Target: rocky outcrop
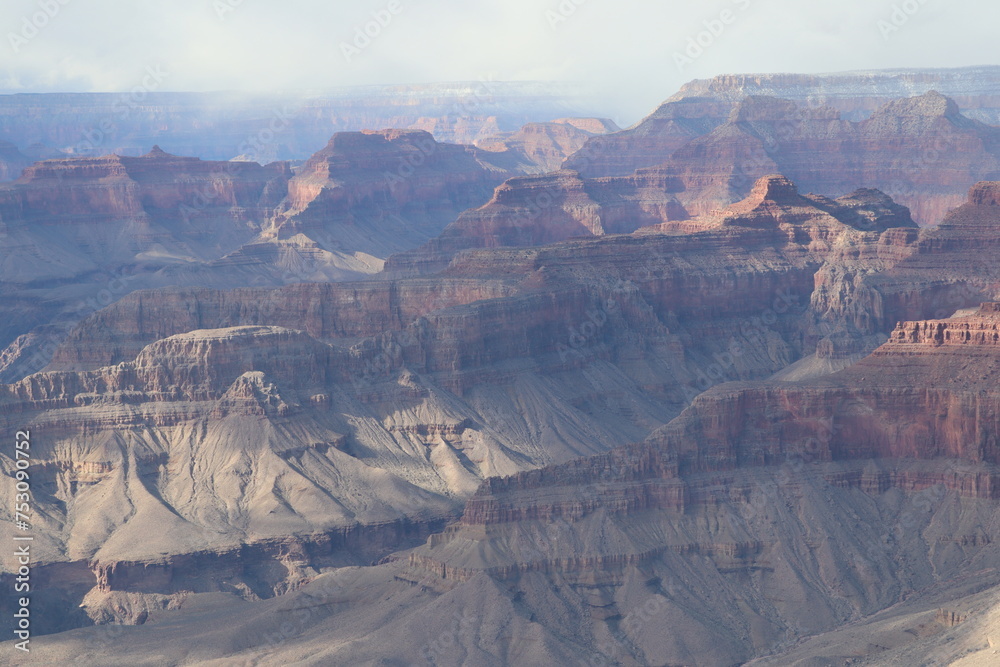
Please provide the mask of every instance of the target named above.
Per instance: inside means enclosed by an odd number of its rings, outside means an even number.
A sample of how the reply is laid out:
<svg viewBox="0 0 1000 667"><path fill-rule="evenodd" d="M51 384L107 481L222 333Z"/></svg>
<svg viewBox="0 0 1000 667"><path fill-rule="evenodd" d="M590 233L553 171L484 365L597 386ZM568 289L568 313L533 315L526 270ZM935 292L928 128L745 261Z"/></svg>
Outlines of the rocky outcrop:
<svg viewBox="0 0 1000 667"><path fill-rule="evenodd" d="M150 555L163 549L187 559L213 545L203 572L230 572L226 556L251 533L279 540L288 535L447 517L456 499L470 497L461 520L419 547L359 573L365 583L338 588L338 601L371 594L413 611L454 599L459 614L473 610L465 595L528 611L530 630L499 620L496 627L554 637L545 659L561 660L596 649L610 659L647 663L727 665L773 651L784 642L861 618L993 554L1000 536L975 524L976 504L996 502L999 409L991 380L1000 369L993 304L957 320L900 325L877 353L839 373L795 383L764 378L806 353L811 327L825 318L846 331L865 324L867 282L940 247L968 253L959 222L929 246L899 205L871 189L837 200L802 194L787 178L774 175L758 181L747 200L689 223L689 230L660 227L534 247L466 249L438 277L262 290L181 290L136 294L90 319L64 350L68 363L85 363L79 350L147 347L132 359L94 371L40 373L10 387L2 415L46 432L50 443L36 453L38 480L73 513L73 529L46 528L53 561L85 557L122 576L93 600L95 617L138 621L144 610L152 619L193 585L166 576ZM711 388L670 424L661 427L690 397L729 377L756 381ZM337 660L366 660L366 643L326 650ZM972 211L992 210L991 185L980 185L972 197ZM279 580L306 583L315 573L299 563ZM164 542L134 540L155 521ZM929 493L941 510L919 513ZM651 636L691 637L664 645ZM169 332L196 324L215 331ZM136 508L127 518L114 512L119 504Z"/></svg>
<svg viewBox="0 0 1000 667"><path fill-rule="evenodd" d="M777 98L794 102L797 106L815 110L824 108L833 110L844 120L858 122L865 120L888 102L935 91L956 101L965 116L990 125L1000 125L1000 67L971 67L927 70L884 70L811 75L803 74L728 74L687 83L649 116L627 130L589 141L579 155L569 157L564 166L591 177L626 175L639 168L655 166L670 158L674 152L694 139L708 134L725 123L733 108L749 97ZM885 183L871 181L853 187L877 187L888 191ZM816 192L840 194L834 190L815 188ZM948 150L932 145L937 151Z"/></svg>
<svg viewBox="0 0 1000 667"><path fill-rule="evenodd" d="M8 242L5 246L7 257L25 256L34 249L40 259L29 266L18 266L15 273L10 260L4 282L26 282L39 276L50 280L74 276L98 266L119 265L148 257L151 261L184 258L190 261L215 257L241 245L285 195L285 183L292 174L286 164L278 163L265 167L250 163L209 162L169 155L156 147L138 159L113 155L97 158L46 160L29 167L17 182L0 189L0 213Z"/></svg>
<svg viewBox="0 0 1000 667"><path fill-rule="evenodd" d="M977 511L991 511L1000 497L1000 398L994 382L1000 371L1000 304L988 303L975 314L943 321L901 324L886 345L864 361L821 381L721 386L702 395L681 416L642 443L586 459L486 482L467 504L462 521L400 558L408 573L403 578L443 590L458 590L485 574L529 599L538 581L557 582L563 597L588 599L595 586L605 590L604 603L580 620L588 627L599 626L638 576L663 598L664 618L647 621L661 627L706 627L697 618L725 619L714 607L716 594L741 608L735 642L719 658L706 651L686 653L684 647L644 645L641 661L714 665L769 652L791 634L816 632L890 606L913 590L961 574L975 563L997 561L995 527L975 521ZM790 591L799 589L816 615L808 629L793 620L799 597ZM761 610L752 600L765 591L770 629L745 630ZM706 567L727 580L691 596ZM823 546L844 530L840 550ZM815 599L802 588L819 585L825 591ZM938 551L946 544L963 545L946 557ZM821 528L811 539L804 528L810 521ZM912 509L898 504L908 495L916 500ZM831 520L820 507L832 508L841 518ZM857 535L872 529L871 542ZM909 553L904 565L894 554ZM690 603L706 611L701 618Z"/></svg>
<svg viewBox="0 0 1000 667"><path fill-rule="evenodd" d="M0 411L9 422L45 430L48 442L35 453L37 479L67 508L49 507L47 561L90 559L132 573L95 602L94 612L136 621L144 610L153 617L187 585L168 591L153 555L165 549L175 557L211 550L218 573L229 571L224 556L254 535L272 539L401 521L439 521L470 496L462 522L364 576L389 599L399 591L458 595L486 579L508 591L491 599L502 606L521 593L541 632L573 638L556 652L570 656L651 596L662 595L667 622L696 637L726 609L753 609L725 616L731 642L707 664L730 664L776 647L783 637L807 634L886 607L930 577L920 568L907 581L890 574L899 552L870 545L805 566L797 555L819 524L839 543L855 545L835 515L862 511L876 534L891 533L899 519L893 494L919 494L939 484L957 499L992 503L996 481L990 464L991 394L958 391L977 373L992 373L980 358L964 370L935 356L916 366L907 354L878 355L839 374L802 382L768 383L764 380L827 340L832 354L852 340L866 281L847 278L885 275L920 252L923 237L900 207L877 191L861 190L838 200L800 193L789 179L774 174L756 183L748 199L704 218L542 246L466 249L439 276L271 289L181 289L136 293L88 319L58 353L65 370L35 375L11 386ZM528 579L564 586L570 632L535 596ZM646 662L692 663L691 649L642 645ZM957 321L947 340L987 341L989 328ZM872 563L844 592L839 562ZM989 545L968 530L951 536L970 554ZM695 395L728 378L756 383L715 388L663 428ZM807 629L793 620L806 608L824 610ZM825 319L844 328L844 340L814 327ZM937 456L953 456L969 469L936 468ZM818 511L809 498L830 496L837 511ZM788 583L781 602L765 601L778 580ZM989 204L989 185L982 185L973 200ZM760 584L724 584L732 578L761 578ZM630 586L660 578L664 589ZM751 632L746 618L772 619ZM780 491L766 482L784 469ZM157 540L137 540L157 524ZM727 593L706 604L707 589ZM618 636L615 652L633 649Z"/></svg>
<svg viewBox="0 0 1000 667"><path fill-rule="evenodd" d="M971 188L967 203L952 211L939 226L921 231L916 252L910 254L887 271L865 276L856 275L851 279L857 286L853 308L864 313L869 324L863 329L869 332L875 330L890 331L899 321L948 318L961 309L976 307L982 302L1000 297L1000 249L997 231L1000 220L1000 207L994 204L999 185L993 182L983 182Z"/></svg>
<svg viewBox="0 0 1000 667"><path fill-rule="evenodd" d="M883 493L890 488L923 489L939 484L963 496L995 500L1000 498L1000 423L995 419L1000 410L994 379L1000 371L1000 304L988 303L974 315L939 321L900 323L886 344L862 361L821 381L720 386L699 397L682 415L641 444L558 466L522 473L513 478L487 480L466 506L462 524L473 526L559 518L575 521L599 508L625 513L658 509L682 513L699 504L712 501L711 489L720 485L720 475L756 467L854 462L856 473L839 472L827 478L830 483L857 486L869 492ZM855 463L879 460L930 460L943 458L974 465L965 471L916 465L902 472L871 473ZM593 491L583 500L574 494L558 502L538 504L533 498L541 489L606 484L615 479L614 489Z"/></svg>
<svg viewBox="0 0 1000 667"><path fill-rule="evenodd" d="M442 277L244 290L178 289L138 292L89 317L57 352L53 369L8 385L3 400L6 423L44 427L52 447L35 454L54 492L79 518L74 526L97 525L101 529L54 530L63 544L55 553L91 554L98 544L114 558L149 516L167 520L183 545L206 524L228 540L240 540L248 521L259 532L280 531L278 517L308 529L428 511L471 493L481 479L598 452L642 437L674 416L695 394L724 379L764 378L803 355L802 322L818 270L836 248L855 247L860 255L875 257L904 217L882 198L857 196L847 204L801 196L787 180L777 176L761 181L753 198L729 212L716 227L690 234L663 232L611 235L527 249L501 248L465 252ZM238 476L214 487L210 469L188 468L191 457L239 461L246 450L253 476L286 480L275 491ZM119 517L85 491L95 485L146 509L138 519ZM339 480L362 469L378 502ZM156 495L141 490L130 475L161 475ZM234 507L232 516L217 516L212 504ZM194 499L185 488L206 489Z"/></svg>
<svg viewBox="0 0 1000 667"><path fill-rule="evenodd" d="M260 325L277 326L304 331L321 340L346 342L394 331L400 332L421 316L432 311L482 300L495 299L515 293L515 287L498 280L452 278L436 280L413 280L402 283L371 281L351 283L303 283L276 289L254 288L219 290L204 288L178 288L136 292L85 319L55 352L50 369L55 370L90 370L132 359L146 346L160 339L194 330Z"/></svg>
<svg viewBox="0 0 1000 667"><path fill-rule="evenodd" d="M291 173L286 163L279 163L264 167L251 163L208 162L169 155L157 148L141 158L114 157L44 160L27 168L19 180L0 188L0 278L4 293L0 337L7 380L43 369L56 344L75 321L134 289L187 281L226 284L235 278L231 275L205 276L205 264L235 249L253 237L284 194Z"/></svg>

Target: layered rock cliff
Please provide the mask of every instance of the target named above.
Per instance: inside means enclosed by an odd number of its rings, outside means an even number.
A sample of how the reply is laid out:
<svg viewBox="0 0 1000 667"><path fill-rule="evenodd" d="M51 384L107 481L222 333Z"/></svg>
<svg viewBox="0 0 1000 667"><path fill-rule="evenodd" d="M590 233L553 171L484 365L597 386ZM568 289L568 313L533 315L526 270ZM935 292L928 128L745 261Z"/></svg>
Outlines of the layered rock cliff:
<svg viewBox="0 0 1000 667"><path fill-rule="evenodd" d="M969 426L970 415L991 415L988 396L968 397L947 389L946 379L920 393L921 379L993 372L981 364L956 375L952 361L937 375L905 361L869 368L862 364L826 379L713 390L661 431L697 394L726 379L762 380L826 343L831 349L877 321L861 304L866 278L887 275L921 252L923 238L902 207L876 191L863 190L838 200L800 193L786 177L761 178L746 200L706 217L539 247L466 249L438 277L242 290L179 289L139 292L86 319L59 351L55 368L7 387L2 419L47 433L33 469L45 491L44 567L85 567L97 582L86 598L91 618L136 622L180 602L182 593L230 589L244 598L263 597L300 585L348 556L305 556L280 576L232 575L228 555L270 539L302 545L398 523L416 537L453 514L484 478L521 475L488 482L466 505L463 523L393 562L366 577L390 598L421 582L429 605L441 592L498 581L490 599L507 606L525 577L566 582L566 617L583 635L550 615L548 602L530 602L534 631L574 638L551 648L560 659L580 653L605 626L645 602L628 588L637 575L647 581L688 567L693 579L672 589L688 601L670 617L695 635L706 631L700 619L745 604L754 614L725 616L731 641L710 656L731 663L891 604L908 587L928 580L922 570L907 584L884 574L896 552L850 552L873 563L849 602L825 603L843 592L834 575L818 575L812 565L783 570L779 578L823 584L790 584L785 595L825 609L812 626L795 624L801 606L758 602L762 593L740 586L711 604L702 595L732 573L764 573L795 551L818 520L845 541L848 534L801 497L781 492L746 505L769 468L806 462L826 467L807 495L830 494L845 511L859 511L869 493L914 493L939 482L963 497L989 501L994 483L991 471L941 471L923 463L940 454L988 466L989 420ZM964 336L984 350L991 329L972 320L949 326L948 342ZM708 648L642 645L641 652L681 664ZM174 572L195 553L206 575L200 583L181 581ZM896 433L889 418L917 401L923 414ZM705 526L721 513L758 527L720 531ZM972 194L973 208L993 210L989 183ZM963 249L958 223L935 246ZM792 528L776 529L761 517L788 511ZM613 630L614 655L641 655ZM910 456L919 450L929 454L900 467L875 458ZM884 379L885 388L865 395L868 375ZM163 541L137 540L155 523ZM606 452L652 434L650 444ZM82 585L61 593L63 602L87 592Z"/></svg>
<svg viewBox="0 0 1000 667"><path fill-rule="evenodd" d="M465 212L436 238L418 248L390 257L385 269L389 275L400 276L436 273L445 268L454 255L462 250L503 246L537 246L578 237L632 232L641 227L672 220L682 220L688 217L675 195L683 187L678 180L657 172L640 172L631 177L587 179L572 171L560 171L549 174L514 178L499 186L486 205Z"/></svg>
<svg viewBox="0 0 1000 667"><path fill-rule="evenodd" d="M475 659L486 663L681 664L723 666L760 659L760 664L788 664L788 660L880 659L930 650L944 653L950 635L981 654L972 632L985 630L993 615L980 592L996 586L1000 538L994 517L998 500L998 393L1000 308L993 302L968 315L941 321L902 323L876 354L844 371L816 381L722 385L702 395L680 417L644 442L596 456L486 482L467 504L462 519L417 548L399 552L378 567L342 569L322 576L286 598L237 607L220 599L213 611L149 612L192 629L209 658L361 662L419 654L433 663ZM167 634L152 623L113 648L134 655L157 651L174 656ZM66 634L46 643L47 657L69 654L81 641ZM107 659L111 646L87 646L87 660ZM197 628L195 618L212 618L212 637ZM813 642L803 639L837 628ZM256 637L233 646L234 637Z"/></svg>
<svg viewBox="0 0 1000 667"><path fill-rule="evenodd" d="M354 250L380 257L417 245L435 236L462 211L488 200L493 186L512 174L485 161L493 154L464 146L438 143L428 132L388 130L379 132L340 133L334 136L325 148L313 155L289 183L288 196L262 237L279 241L303 234L330 251Z"/></svg>
<svg viewBox="0 0 1000 667"><path fill-rule="evenodd" d="M939 222L949 210L962 203L965 191L977 181L993 178L1000 170L1000 135L995 128L963 116L955 102L933 91L920 96L886 102L863 121L848 122L832 107L804 107L792 101L771 97L749 97L733 102L726 120L677 146L669 141L649 155L627 150L633 133L674 136L662 127L657 112L635 128L594 141L564 163L588 175L628 172L657 164L685 184L678 197L690 215L700 215L743 198L756 179L768 173L781 172L794 180L804 191L841 195L863 187L878 188L911 209L915 220L926 226ZM664 105L663 110L701 102L701 98L686 98ZM611 169L608 161L631 160L619 168Z"/></svg>
<svg viewBox="0 0 1000 667"><path fill-rule="evenodd" d="M999 133L991 127L970 120L961 115L954 102L933 92L920 97L889 102L859 124L848 123L830 109L805 110L775 98L749 98L739 104L726 124L672 154L668 167L678 170L688 189L681 201L693 212L727 203L742 196L746 188L763 173L776 170L787 175L806 191L840 194L862 187L876 187L910 208L919 224L933 225L964 200L964 194L975 182L989 178L998 170ZM816 150L827 156L822 161L811 158Z"/></svg>
<svg viewBox="0 0 1000 667"><path fill-rule="evenodd" d="M135 290L170 285L231 287L359 278L380 271L385 256L419 245L438 233L463 210L488 200L493 187L511 173L483 159L495 155L474 148L438 143L426 132L339 133L294 176L287 163L211 162L169 155L157 147L142 157L111 156L42 161L28 168L17 182L0 189L0 280L8 287L0 330L0 379L11 381L44 368L66 331L82 317Z"/></svg>
<svg viewBox="0 0 1000 667"><path fill-rule="evenodd" d="M209 530L213 541L232 545L259 535L277 536L444 515L482 479L591 454L644 437L674 416L699 392L725 379L766 377L807 353L803 327L816 271L846 246L875 263L891 262L913 230L903 210L871 192L841 202L799 195L787 178L762 179L752 197L696 233L649 230L642 234L612 235L528 249L483 249L462 254L440 278L240 290L176 289L135 293L86 319L56 353L53 369L8 386L4 400L4 422L46 430L48 443L35 459L52 496L52 516L73 518L61 528L51 525L49 560L144 561L155 547L131 542L131 536L170 516L168 533L195 550L202 548L200 531ZM245 471L224 482L201 459ZM136 513L120 514L106 496L137 506ZM152 475L158 480L148 493L134 485ZM347 479L363 479L364 492Z"/></svg>
<svg viewBox="0 0 1000 667"><path fill-rule="evenodd" d="M623 176L645 167L651 167L662 163L677 150L694 139L708 134L724 123L729 116L733 107L733 101L689 96L684 98L666 102L634 126L605 136L589 139L576 154L569 156L563 164L564 168L577 171L589 177Z"/></svg>

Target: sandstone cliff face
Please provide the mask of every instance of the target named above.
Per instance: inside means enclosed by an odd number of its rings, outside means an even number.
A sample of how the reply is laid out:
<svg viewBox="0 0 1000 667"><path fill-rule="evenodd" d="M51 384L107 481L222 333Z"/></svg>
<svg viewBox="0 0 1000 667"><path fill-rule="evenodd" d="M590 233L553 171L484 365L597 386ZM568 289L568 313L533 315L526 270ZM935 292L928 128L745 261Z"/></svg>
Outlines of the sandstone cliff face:
<svg viewBox="0 0 1000 667"><path fill-rule="evenodd" d="M627 130L589 141L579 155L570 157L564 166L590 176L627 175L636 169L661 164L677 150L695 138L704 136L725 123L733 107L750 97L780 98L810 109L832 108L845 120L859 122L868 118L887 103L899 99L936 91L956 101L966 117L991 125L1000 125L1000 69L992 67L926 70L894 70L812 75L796 74L764 74L722 75L706 80L696 80L684 85L652 114ZM876 187L886 189L883 184L872 181L854 187ZM840 194L836 191L817 188L816 192Z"/></svg>
<svg viewBox="0 0 1000 667"><path fill-rule="evenodd" d="M774 175L757 182L748 200L701 219L529 248L477 248L460 253L438 277L242 290L180 289L139 292L86 319L57 354L56 368L8 386L0 420L45 430L48 442L36 453L37 475L51 496L43 559L48 563L94 561L103 589L93 594L93 617L133 620L188 588L155 562L159 553L208 553L205 570L225 579L229 554L241 544L358 530L399 521L422 527L450 516L484 478L512 475L639 441L674 417L696 394L726 379L761 380L811 352L809 324L822 315L842 322L831 298L815 299L818 273L831 266L878 276L919 251L919 234L903 209L875 191L861 191L839 200L802 195L788 179ZM492 480L466 507L466 530L524 521L529 535L546 533L549 518L581 519L591 532L608 530L601 517L613 512L713 512L730 477L747 466L777 465L786 450L763 435L744 448L703 438L672 449L627 449L572 465L565 486L628 469L624 485L589 495L547 499L552 467L534 473L542 482L519 494ZM510 555L476 561L464 532L447 533L422 551L391 565L395 577L430 581L431 590L488 578L564 577L577 597L581 586L612 586L597 605L574 602L570 619L623 616L640 599L614 592L653 559L670 556L669 566L652 565L651 579L696 556L730 571L762 572L761 555L792 534L711 532L692 524L671 540L631 535L615 549L560 551L552 558L529 537L518 545L498 527L496 550ZM836 459L821 484L852 507L873 488L922 488L942 476L921 470L870 472ZM865 600L828 611L818 629L890 603L898 588L865 585ZM771 645L789 627L782 622L720 652L733 663ZM933 398L934 411L954 408L948 427L966 434L958 420L973 408L945 392ZM259 590L280 591L312 575L298 564ZM988 475L952 477L949 483L977 497L992 483ZM725 433L736 429L739 401L721 407ZM821 414L829 391L802 403ZM796 607L774 613L761 607L762 618L793 618ZM690 655L675 647L663 654L682 664ZM901 409L913 396L893 389L900 399L885 409ZM760 430L778 412L762 406ZM752 474L740 483L750 494L757 483ZM156 524L158 541L138 540ZM816 519L809 509L800 509L803 526ZM793 435L813 427L796 423L787 427ZM581 650L561 645L559 656ZM707 588L710 570L697 575ZM596 570L612 573L596 583ZM870 427L861 419L851 433Z"/></svg>
<svg viewBox="0 0 1000 667"><path fill-rule="evenodd" d="M875 186L912 210L913 218L924 224L934 223L963 201L967 190L973 183L1000 170L1000 134L993 128L962 117L952 100L931 92L925 96L889 102L860 124L844 121L832 108L802 109L790 101L773 98L747 98L733 107L727 120L706 134L671 149L671 158L656 168L642 169L627 177L586 178L600 171L567 159L566 166L579 166L583 172L563 171L543 176L512 179L499 188L487 206L467 212L425 247L393 257L386 267L395 275L438 272L455 253L466 248L506 245L521 246L548 243L572 236L633 231L636 227L709 216L749 194L753 184L768 173L785 173L805 191L842 194ZM610 154L632 156L636 153L616 146ZM696 231L700 226L673 225L675 231ZM618 132L600 140L617 141ZM648 131L658 122L653 114Z"/></svg>
<svg viewBox="0 0 1000 667"><path fill-rule="evenodd" d="M688 503L700 503L698 492L682 482L689 476L795 463L944 458L971 464L989 464L965 476L956 468L944 474L927 473L858 478L855 482L882 492L895 484L925 486L941 483L960 494L990 499L1000 498L996 468L1000 460L1000 406L994 381L1000 370L1000 303L985 303L976 314L944 320L900 323L887 342L864 360L822 380L721 385L703 394L679 417L649 437L646 442L587 459L525 473L512 478L486 480L466 506L463 524L483 525L565 514L580 516L601 505L541 506L530 500L533 491L555 486L585 485L613 478L618 481L673 480L661 496L639 486L628 493L638 495L613 498L619 511L664 507L682 512ZM917 466L913 470L934 471L933 467ZM517 506L512 499L533 504Z"/></svg>
<svg viewBox="0 0 1000 667"><path fill-rule="evenodd" d="M181 257L191 260L214 258L244 243L284 195L284 183L292 174L285 163L264 167L250 163L215 163L169 155L156 148L139 159L118 156L42 161L28 168L17 182L0 190L0 209L7 238L4 282L25 282L36 277L59 279L103 266L134 262L146 253L151 259ZM36 253L38 261L16 265L12 259Z"/></svg>
<svg viewBox="0 0 1000 667"><path fill-rule="evenodd" d="M657 643L633 625L615 638L631 647L615 649L638 663L725 665L768 652L793 636L818 632L891 605L913 590L998 559L993 525L979 522L976 514L993 510L1000 495L1000 398L994 381L1000 373L1000 306L990 302L973 315L941 321L900 324L888 343L866 360L822 381L721 386L702 395L678 418L642 443L587 459L486 482L466 506L462 521L402 557L412 580L444 590L461 589L485 574L512 587L530 607L540 580L558 587L567 607L582 601L584 611L568 612L588 633L628 614L631 580L646 580L646 597L662 595L663 616L647 622L693 638L733 622L726 641L694 649L685 643ZM558 616L533 610L550 631L567 630ZM803 602L810 608L808 624L797 614ZM721 609L742 609L731 617ZM906 506L910 495L919 510Z"/></svg>
<svg viewBox="0 0 1000 667"><path fill-rule="evenodd" d="M861 332L890 331L899 321L949 317L959 310L976 306L983 301L1000 298L1000 251L996 232L1000 223L1000 206L996 205L999 185L995 182L983 182L971 188L967 203L952 211L939 226L921 231L916 250L884 272L862 275L856 274L851 277L853 299L849 308L863 317L855 318Z"/></svg>
<svg viewBox="0 0 1000 667"><path fill-rule="evenodd" d="M436 372L449 366L439 360L457 354L452 371L465 372L492 366L497 360L555 352L582 358L604 347L608 318L633 317L627 326L649 331L654 317L674 330L697 325L700 334L717 338L731 322L764 314L785 294L788 303L778 303L783 314L804 307L815 287L814 273L829 263L842 267L853 262L879 272L915 250L915 231L904 210L877 194L862 193L837 201L800 195L786 178L763 179L751 198L713 218L690 222L702 230L695 234L676 234L653 226L637 236L617 235L538 248L467 251L439 278L354 283L350 285L299 285L275 290L186 290L136 294L93 316L80 326L57 352L52 369L87 369L131 359L144 346L162 337L194 329L266 324L303 329L322 339L353 345L358 337L377 337L387 331L403 332L410 326L423 343L408 345L403 360L415 368ZM440 332L469 347L469 352L418 350L422 346L438 344ZM461 332L460 320L487 317L481 328ZM726 313L705 317L717 306L708 293L726 300ZM751 267L755 256L767 266L765 273ZM730 347L732 334L721 336L720 350ZM825 300L816 309L823 314L832 308ZM488 343L483 337L492 329L498 335ZM730 292L741 294L739 300L722 296ZM779 335L791 335L792 329L779 328ZM578 335L583 324L591 334ZM747 325L736 339L755 327Z"/></svg>
<svg viewBox="0 0 1000 667"><path fill-rule="evenodd" d="M283 162L265 167L256 164L209 162L172 156L155 149L141 158L110 156L98 158L45 160L28 167L18 181L0 188L0 283L5 293L0 326L0 346L4 346L3 380L13 380L43 368L57 341L76 320L134 289L190 280L226 285L234 275L205 276L206 263L238 248L254 236L284 194L291 172Z"/></svg>
<svg viewBox="0 0 1000 667"><path fill-rule="evenodd" d="M266 324L304 331L321 340L349 342L403 329L428 312L474 301L493 299L515 293L515 287L499 280L455 278L404 282L370 281L351 283L311 283L291 285L277 289L255 288L216 290L205 288L178 288L136 292L85 319L55 352L50 369L56 370L90 370L132 359L147 345L160 339L194 330Z"/></svg>

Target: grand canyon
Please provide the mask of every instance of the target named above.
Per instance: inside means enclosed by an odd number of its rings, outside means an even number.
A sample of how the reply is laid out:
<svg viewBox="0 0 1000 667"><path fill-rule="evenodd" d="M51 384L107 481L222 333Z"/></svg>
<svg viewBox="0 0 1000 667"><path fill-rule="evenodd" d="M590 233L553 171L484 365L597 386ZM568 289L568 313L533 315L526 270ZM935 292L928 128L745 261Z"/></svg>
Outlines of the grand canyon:
<svg viewBox="0 0 1000 667"><path fill-rule="evenodd" d="M654 92L661 101L635 122L622 123L609 101L568 83L495 81L347 86L316 92L39 92L0 95L0 387L1 665L645 665L680 666L1000 665L1000 66L846 71L832 74L722 74Z"/></svg>

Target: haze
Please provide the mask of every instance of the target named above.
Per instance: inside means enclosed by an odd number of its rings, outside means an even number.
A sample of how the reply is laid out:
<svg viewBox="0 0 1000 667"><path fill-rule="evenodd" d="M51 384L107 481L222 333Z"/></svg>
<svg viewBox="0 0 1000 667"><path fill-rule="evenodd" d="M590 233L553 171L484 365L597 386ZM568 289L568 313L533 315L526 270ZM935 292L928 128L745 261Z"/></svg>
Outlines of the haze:
<svg viewBox="0 0 1000 667"><path fill-rule="evenodd" d="M895 2L860 0L804 4L801 0L717 0L713 2L652 2L648 0L515 0L501 3L471 3L454 0L398 0L397 11L367 46L347 56L344 49L377 11L389 16L389 0L332 3L318 0L181 0L177 2L94 0L9 0L0 7L0 21L5 28L0 51L0 92L126 91L141 83L148 66L167 73L159 90L322 90L341 85L472 80L561 80L583 82L599 92L619 121L633 122L686 81L722 73L787 71L812 72L898 67L943 67L986 64L994 60L994 34L1000 6L969 0L913 0ZM681 65L677 59L709 22L716 27L724 9L730 21L697 57Z"/></svg>

